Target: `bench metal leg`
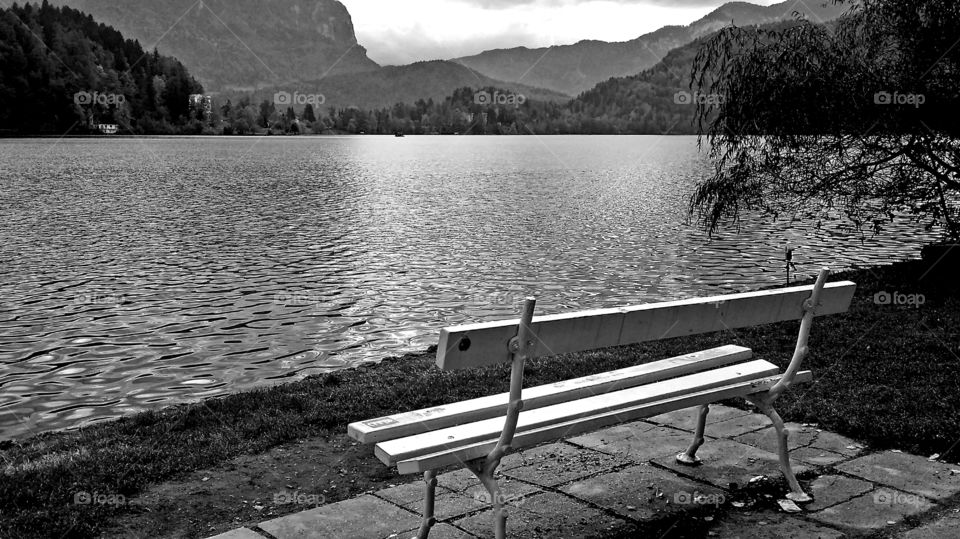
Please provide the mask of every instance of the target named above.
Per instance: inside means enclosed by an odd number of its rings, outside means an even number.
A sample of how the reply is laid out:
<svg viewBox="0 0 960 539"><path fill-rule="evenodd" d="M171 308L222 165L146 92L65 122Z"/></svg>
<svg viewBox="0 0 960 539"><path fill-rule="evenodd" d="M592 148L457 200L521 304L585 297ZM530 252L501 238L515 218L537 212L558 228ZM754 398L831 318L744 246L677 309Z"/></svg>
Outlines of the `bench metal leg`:
<svg viewBox="0 0 960 539"><path fill-rule="evenodd" d="M796 478L791 466L788 445L788 433L780 416L773 407L769 396L747 396L747 400L755 405L766 415L771 419L778 439L778 454L781 469L792 491L786 497L794 502L805 503L813 501L812 497L805 493Z"/></svg>
<svg viewBox="0 0 960 539"><path fill-rule="evenodd" d="M506 539L506 523L508 514L504 506L504 497L497 481L494 476L495 471L500 463L500 459L490 460L489 458L471 462L468 467L479 479L490 496L490 503L493 509L495 539Z"/></svg>
<svg viewBox="0 0 960 539"><path fill-rule="evenodd" d="M704 436L705 426L710 404L699 406L698 413L698 421L694 438L691 444L685 452L679 453L676 457L676 461L681 464L688 465L697 465L702 463L701 459L696 456L697 450L701 447L704 442Z"/></svg>
<svg viewBox="0 0 960 539"><path fill-rule="evenodd" d="M436 476L436 472L431 470L424 473L425 489L425 493L423 515L423 519L419 530L416 539L427 539L431 529L435 525L436 521L434 514L435 504L435 494L437 482Z"/></svg>

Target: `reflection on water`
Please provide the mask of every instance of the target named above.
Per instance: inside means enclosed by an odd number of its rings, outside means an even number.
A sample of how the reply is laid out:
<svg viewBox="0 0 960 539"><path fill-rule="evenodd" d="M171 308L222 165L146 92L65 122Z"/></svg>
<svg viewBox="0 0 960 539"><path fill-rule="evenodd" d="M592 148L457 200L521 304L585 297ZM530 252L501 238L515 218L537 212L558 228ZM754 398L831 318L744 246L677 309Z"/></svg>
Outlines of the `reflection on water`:
<svg viewBox="0 0 960 539"><path fill-rule="evenodd" d="M174 402L218 395L282 379L332 370L436 344L437 328L463 322L514 316L523 295L536 295L540 314L735 291L784 281L782 250L785 239L803 247L795 256L802 276L825 264L838 267L916 257L923 237L908 224L863 243L850 235L746 222L740 234L708 242L700 232L684 223L686 198L692 184L709 166L697 156L693 137L348 137L344 138L134 139L0 142L0 408L0 432L7 438L111 417Z"/></svg>

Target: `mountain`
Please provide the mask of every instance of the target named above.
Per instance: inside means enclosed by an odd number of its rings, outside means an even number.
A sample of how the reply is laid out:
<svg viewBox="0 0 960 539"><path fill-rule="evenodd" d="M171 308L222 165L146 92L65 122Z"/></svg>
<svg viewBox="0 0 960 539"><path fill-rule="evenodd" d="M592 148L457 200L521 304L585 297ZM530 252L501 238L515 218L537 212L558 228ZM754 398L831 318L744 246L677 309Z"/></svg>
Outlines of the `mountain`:
<svg viewBox="0 0 960 539"><path fill-rule="evenodd" d="M202 86L190 76L185 67L175 59L146 52L136 43L110 27L95 22L91 17L76 10L42 4L0 9L0 116L0 132L14 134L80 134L99 129L97 124L113 124L121 133L172 133L184 125L191 117L190 95L204 92Z"/></svg>
<svg viewBox="0 0 960 539"><path fill-rule="evenodd" d="M718 104L718 98L690 91L691 75L695 59L702 45L717 34L713 32L669 52L664 59L651 68L633 76L612 78L598 84L568 103L565 108L577 118L592 125L592 129L579 129L585 132L629 134L695 134L698 128L694 123L697 103ZM761 25L756 28L770 32L781 32L800 23L794 20L782 20L777 22ZM835 30L836 21L828 21L824 25Z"/></svg>
<svg viewBox="0 0 960 539"><path fill-rule="evenodd" d="M111 26L149 50L155 47L163 54L175 57L185 64L209 91L251 89L285 84L295 81L319 79L326 74L352 73L375 70L380 67L367 57L365 49L357 43L351 16L343 4L333 0L50 0L53 5L66 5L92 15L97 21ZM15 0L0 0L0 7L10 6Z"/></svg>
<svg viewBox="0 0 960 539"><path fill-rule="evenodd" d="M697 130L694 124L697 101L716 102L711 96L691 92L689 86L693 63L701 46L716 34L712 33L671 51L653 67L635 75L608 79L574 99L563 102L529 100L518 106L504 106L493 103L479 103L474 100L474 90L470 88L459 89L446 99L402 105L374 111L340 110L324 120L325 126L352 133L363 130L380 133L400 129L410 134L453 133L484 135L511 134L695 134ZM799 23L790 20L761 25L764 30L779 32ZM483 88L488 94L498 90L492 88Z"/></svg>
<svg viewBox="0 0 960 539"><path fill-rule="evenodd" d="M827 21L837 17L847 8L829 3L822 5L826 0L815 0L807 3L794 0L789 0L772 6L760 6L744 2L732 2L723 5L703 18L687 26L668 26L630 41L610 43L601 41L582 41L576 44L533 49L522 47L487 51L480 54L453 60L495 79L516 82L557 91L574 96L609 78L633 75L654 66L672 50L731 24L742 26L759 25L793 18L795 11L815 22Z"/></svg>
<svg viewBox="0 0 960 539"><path fill-rule="evenodd" d="M709 34L669 52L664 59L652 67L636 75L612 78L598 84L567 104L566 108L578 121L579 130L594 133L637 134L692 134L696 132L694 123L695 100L704 98L690 92L689 85L693 62L703 42L713 35Z"/></svg>
<svg viewBox="0 0 960 539"><path fill-rule="evenodd" d="M463 87L490 87L499 88L525 100L556 102L567 102L570 98L566 94L519 84L494 80L459 64L447 61L426 61L403 66L388 66L372 71L328 76L314 82L304 82L261 90L255 93L254 100L273 99L273 93L281 91L309 96L323 96L320 109L356 107L364 110L390 107L398 103L413 103L419 100L430 100L441 101ZM223 97L240 98L239 94L234 96L228 94Z"/></svg>

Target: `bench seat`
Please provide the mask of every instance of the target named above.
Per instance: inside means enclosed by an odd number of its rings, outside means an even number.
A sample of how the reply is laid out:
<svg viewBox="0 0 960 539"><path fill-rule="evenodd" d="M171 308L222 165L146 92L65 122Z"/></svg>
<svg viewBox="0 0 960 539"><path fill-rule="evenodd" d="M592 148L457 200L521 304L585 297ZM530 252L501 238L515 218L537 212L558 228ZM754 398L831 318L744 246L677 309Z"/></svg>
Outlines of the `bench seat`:
<svg viewBox="0 0 960 539"><path fill-rule="evenodd" d="M625 389L596 394L530 410L525 409L520 413L516 430L517 436L528 430L540 429L572 421L613 412L621 412L681 396L763 379L780 374L780 368L766 360L752 360L741 364L730 365ZM425 455L447 451L487 440L497 441L504 427L505 417L501 416L430 431L401 438L380 442L375 447L375 455L385 464L389 466ZM514 442L513 449L519 448Z"/></svg>
<svg viewBox="0 0 960 539"><path fill-rule="evenodd" d="M772 376L654 401L525 431L518 431L513 439L512 448L519 449L598 430L605 427L655 416L660 414L758 393L768 390L781 380L782 376ZM484 457L496 446L498 439L494 437L484 441L403 460L396 462L399 474L420 473L456 464L460 464ZM812 372L802 370L795 379L794 383L804 383L812 381Z"/></svg>
<svg viewBox="0 0 960 539"><path fill-rule="evenodd" d="M528 411L564 402L609 392L618 389L625 389L741 362L752 358L753 354L749 348L733 345L719 347L621 369L524 389L524 410ZM457 402L431 408L407 412L349 424L348 436L362 443L377 443L449 427L496 417L504 419L509 401L509 392Z"/></svg>

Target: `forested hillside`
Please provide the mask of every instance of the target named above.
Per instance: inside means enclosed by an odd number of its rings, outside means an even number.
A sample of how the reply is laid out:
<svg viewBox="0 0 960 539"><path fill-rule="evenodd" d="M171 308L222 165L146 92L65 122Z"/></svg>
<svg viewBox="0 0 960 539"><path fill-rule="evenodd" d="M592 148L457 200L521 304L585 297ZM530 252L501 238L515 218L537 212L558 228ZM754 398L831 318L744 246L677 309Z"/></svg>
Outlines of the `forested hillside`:
<svg viewBox="0 0 960 539"><path fill-rule="evenodd" d="M515 94L522 94L528 99L564 103L570 100L570 96L517 83L509 83L492 79L454 62L435 60L415 63L403 66L389 66L366 72L331 75L317 80L266 88L252 93L252 100L272 99L276 91L322 96L322 110L332 107L337 109L355 107L366 110L390 107L397 103L413 103L419 99L442 101L457 89L467 86L503 88ZM222 92L220 97L237 100L250 92Z"/></svg>
<svg viewBox="0 0 960 539"><path fill-rule="evenodd" d="M338 0L50 0L50 4L78 9L148 47L180 60L209 91L238 90L251 91L260 88L319 78L324 75L374 70L380 67L367 57L365 50L356 40L352 16ZM15 0L0 0L0 6L11 4Z"/></svg>
<svg viewBox="0 0 960 539"><path fill-rule="evenodd" d="M572 129L597 133L662 134L694 133L693 119L696 99L704 100L710 97L693 93L688 89L693 61L703 41L699 39L692 43L671 51L663 60L653 67L634 76L610 79L583 93L567 105Z"/></svg>
<svg viewBox="0 0 960 539"><path fill-rule="evenodd" d="M45 133L52 134L81 134L93 131L92 124L118 124L121 133L175 133L191 119L189 95L203 93L202 87L178 60L146 51L135 41L126 39L117 31L74 9L54 7L45 2L41 5L28 4L0 10L0 127L7 134Z"/></svg>
<svg viewBox="0 0 960 539"><path fill-rule="evenodd" d="M424 101L371 110L352 108L333 109L317 128L349 132L389 133L399 129L407 133L514 134L691 134L695 132L693 123L696 100L709 98L691 93L688 88L692 62L701 44L699 40L673 51L654 67L635 76L611 79L598 85L575 99L562 103L531 99L507 105L476 99L477 93L515 95L506 89L491 86L476 90L470 87L461 88L445 99Z"/></svg>

